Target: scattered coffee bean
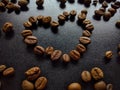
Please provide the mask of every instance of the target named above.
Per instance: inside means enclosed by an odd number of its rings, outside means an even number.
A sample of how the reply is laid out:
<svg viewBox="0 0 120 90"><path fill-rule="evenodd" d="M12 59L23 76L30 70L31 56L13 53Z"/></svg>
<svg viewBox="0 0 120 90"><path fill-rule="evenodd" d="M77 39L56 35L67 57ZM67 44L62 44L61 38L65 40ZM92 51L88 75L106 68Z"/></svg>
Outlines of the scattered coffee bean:
<svg viewBox="0 0 120 90"><path fill-rule="evenodd" d="M81 73L81 77L84 82L88 82L91 81L91 75L89 71L84 71Z"/></svg>
<svg viewBox="0 0 120 90"><path fill-rule="evenodd" d="M77 11L75 10L71 10L70 13L70 15L74 17L75 15L76 17Z"/></svg>
<svg viewBox="0 0 120 90"><path fill-rule="evenodd" d="M36 5L37 3L38 7L43 5L44 1L45 0L36 0Z"/></svg>
<svg viewBox="0 0 120 90"><path fill-rule="evenodd" d="M52 28L57 28L59 26L59 22L53 21L51 21L50 24Z"/></svg>
<svg viewBox="0 0 120 90"><path fill-rule="evenodd" d="M111 17L112 16L110 12L105 12L103 16L104 21L105 20L109 20Z"/></svg>
<svg viewBox="0 0 120 90"><path fill-rule="evenodd" d="M84 30L82 34L83 36L90 37L91 35L91 34L88 30Z"/></svg>
<svg viewBox="0 0 120 90"><path fill-rule="evenodd" d="M43 24L50 24L50 23L52 19L50 16L45 16L45 18L44 16L42 20Z"/></svg>
<svg viewBox="0 0 120 90"><path fill-rule="evenodd" d="M116 9L112 8L109 8L108 11L112 14L110 15L114 15L116 13Z"/></svg>
<svg viewBox="0 0 120 90"><path fill-rule="evenodd" d="M22 7L26 7L28 5L28 1L26 0L20 0L18 1L18 5L20 5Z"/></svg>
<svg viewBox="0 0 120 90"><path fill-rule="evenodd" d="M69 56L72 57L70 58L76 61L78 61L79 60L81 56L79 52L76 50L72 50L69 52Z"/></svg>
<svg viewBox="0 0 120 90"><path fill-rule="evenodd" d="M67 0L60 0L61 4L65 4Z"/></svg>
<svg viewBox="0 0 120 90"><path fill-rule="evenodd" d="M67 62L66 63L70 62L70 56L67 54L63 54L62 57L63 62Z"/></svg>
<svg viewBox="0 0 120 90"><path fill-rule="evenodd" d="M38 55L43 55L45 51L45 49L41 46L35 46L34 49L34 53Z"/></svg>
<svg viewBox="0 0 120 90"><path fill-rule="evenodd" d="M65 21L66 17L63 15L62 14L58 15L59 22L60 21Z"/></svg>
<svg viewBox="0 0 120 90"><path fill-rule="evenodd" d="M84 0L84 4L86 5L90 5L91 1L92 0Z"/></svg>
<svg viewBox="0 0 120 90"><path fill-rule="evenodd" d="M79 40L81 42L79 43L85 44L83 45L90 44L91 43L91 39L89 37L81 36Z"/></svg>
<svg viewBox="0 0 120 90"><path fill-rule="evenodd" d="M88 24L85 26L86 30L91 31L94 29L94 28L93 24Z"/></svg>
<svg viewBox="0 0 120 90"><path fill-rule="evenodd" d="M51 55L51 60L54 61L58 60L61 56L62 55L62 51L58 50L54 50L52 54Z"/></svg>
<svg viewBox="0 0 120 90"><path fill-rule="evenodd" d="M32 36L32 31L30 30L23 30L21 33L22 36L24 37L28 36Z"/></svg>
<svg viewBox="0 0 120 90"><path fill-rule="evenodd" d="M108 6L108 4L105 0L102 4L102 7L107 8Z"/></svg>
<svg viewBox="0 0 120 90"><path fill-rule="evenodd" d="M93 0L93 5L97 5L98 1L99 0Z"/></svg>
<svg viewBox="0 0 120 90"><path fill-rule="evenodd" d="M119 19L116 23L116 27L120 28L120 21Z"/></svg>
<svg viewBox="0 0 120 90"><path fill-rule="evenodd" d="M85 20L84 20L82 24L84 25L91 24L91 21L87 19Z"/></svg>
<svg viewBox="0 0 120 90"><path fill-rule="evenodd" d="M9 0L1 0L1 3L2 1L5 5L6 6L9 2Z"/></svg>
<svg viewBox="0 0 120 90"><path fill-rule="evenodd" d="M120 1L115 1L114 4L119 6L120 8Z"/></svg>
<svg viewBox="0 0 120 90"><path fill-rule="evenodd" d="M111 84L107 84L107 89L105 90L113 90L113 85Z"/></svg>
<svg viewBox="0 0 120 90"><path fill-rule="evenodd" d="M14 3L10 2L6 5L6 8L9 10L14 10Z"/></svg>
<svg viewBox="0 0 120 90"><path fill-rule="evenodd" d="M10 76L14 74L15 72L14 68L12 67L10 67L6 69L3 71L3 76Z"/></svg>
<svg viewBox="0 0 120 90"><path fill-rule="evenodd" d="M78 14L78 20L82 22L83 21L86 19L86 14L85 13L82 13Z"/></svg>
<svg viewBox="0 0 120 90"><path fill-rule="evenodd" d="M34 86L33 83L27 80L23 80L22 83L22 89L25 90L34 90Z"/></svg>
<svg viewBox="0 0 120 90"><path fill-rule="evenodd" d="M41 73L41 69L40 68L36 66L37 67L33 67L29 69L25 72L25 74L28 80L32 81L37 79L40 75Z"/></svg>
<svg viewBox="0 0 120 90"><path fill-rule="evenodd" d="M112 4L111 3L111 7L115 9L118 9L120 7L118 5Z"/></svg>
<svg viewBox="0 0 120 90"><path fill-rule="evenodd" d="M5 4L2 2L0 2L0 9L4 9L5 8Z"/></svg>
<svg viewBox="0 0 120 90"><path fill-rule="evenodd" d="M63 14L67 19L70 14L69 12L65 11L64 10Z"/></svg>
<svg viewBox="0 0 120 90"><path fill-rule="evenodd" d="M37 18L38 22L42 22L42 21L44 17L43 15L41 15L37 16Z"/></svg>
<svg viewBox="0 0 120 90"><path fill-rule="evenodd" d="M94 89L97 90L106 90L106 83L104 81L100 81L94 84Z"/></svg>
<svg viewBox="0 0 120 90"><path fill-rule="evenodd" d="M39 77L35 82L35 86L36 90L44 90L47 84L47 82L48 82L46 77Z"/></svg>
<svg viewBox="0 0 120 90"><path fill-rule="evenodd" d="M106 51L105 54L105 58L107 59L111 59L113 56L113 52L111 51Z"/></svg>
<svg viewBox="0 0 120 90"><path fill-rule="evenodd" d="M34 24L38 21L37 20L34 16L31 16L31 18L30 16L28 20L33 24Z"/></svg>
<svg viewBox="0 0 120 90"><path fill-rule="evenodd" d="M0 65L0 72L2 72L6 69L6 65Z"/></svg>
<svg viewBox="0 0 120 90"><path fill-rule="evenodd" d="M81 13L85 14L86 16L88 12L86 9L82 9L84 10L81 10Z"/></svg>
<svg viewBox="0 0 120 90"><path fill-rule="evenodd" d="M75 82L68 85L68 90L81 90L81 85L79 83Z"/></svg>
<svg viewBox="0 0 120 90"><path fill-rule="evenodd" d="M98 9L104 13L106 10L107 9L102 7Z"/></svg>
<svg viewBox="0 0 120 90"><path fill-rule="evenodd" d="M54 49L52 46L48 46L45 50L45 52L47 55L51 55L53 53Z"/></svg>
<svg viewBox="0 0 120 90"><path fill-rule="evenodd" d="M104 77L104 73L103 72L100 68L96 67L94 67L93 69L92 67L91 73L92 77L96 80L102 79Z"/></svg>
<svg viewBox="0 0 120 90"><path fill-rule="evenodd" d="M20 11L20 6L15 4L14 5L14 10L17 11L15 12Z"/></svg>
<svg viewBox="0 0 120 90"><path fill-rule="evenodd" d="M37 37L33 36L27 36L24 40L25 43L29 45L35 45L38 41Z"/></svg>
<svg viewBox="0 0 120 90"><path fill-rule="evenodd" d="M79 43L76 47L76 50L80 53L84 53L86 51L86 47L84 45L80 44Z"/></svg>
<svg viewBox="0 0 120 90"><path fill-rule="evenodd" d="M2 31L6 33L9 32L13 31L13 24L11 22L7 22L3 25L2 30Z"/></svg>
<svg viewBox="0 0 120 90"><path fill-rule="evenodd" d="M96 17L100 17L104 15L104 12L101 10L95 10L95 12L94 12Z"/></svg>
<svg viewBox="0 0 120 90"><path fill-rule="evenodd" d="M25 23L23 24L25 28L31 28L32 27L32 23L28 21L25 21L27 22L23 22Z"/></svg>

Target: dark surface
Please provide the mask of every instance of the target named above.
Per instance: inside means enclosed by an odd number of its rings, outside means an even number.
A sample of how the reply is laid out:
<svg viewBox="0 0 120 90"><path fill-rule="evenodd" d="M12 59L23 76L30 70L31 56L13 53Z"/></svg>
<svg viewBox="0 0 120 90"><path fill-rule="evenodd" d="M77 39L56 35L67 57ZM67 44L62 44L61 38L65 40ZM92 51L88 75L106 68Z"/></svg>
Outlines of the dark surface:
<svg viewBox="0 0 120 90"><path fill-rule="evenodd" d="M28 6L28 9L21 11L20 14L15 14L15 12L10 12L12 13L6 11L2 13L0 13L0 29L6 21L11 21L14 25L14 33L7 35L1 31L0 32L0 64L4 64L8 66L8 67L12 66L14 67L16 71L14 76L10 78L4 77L1 74L0 79L2 83L2 88L1 86L0 90L21 90L21 83L25 78L24 72L28 69L34 66L38 66L41 68L42 72L41 76L45 76L48 78L48 82L47 87L45 90L66 90L67 86L68 85L73 82L77 82L81 83L82 87L82 90L93 90L93 86L94 82L86 83L83 82L80 77L80 73L84 70L89 70L89 71L94 67L96 66L102 68L105 76L103 80L105 80L107 84L108 83L112 83L114 87L114 89L112 90L119 90L120 88L120 60L117 55L117 46L120 42L120 29L115 28L115 24L116 20L120 19L120 9L118 9L116 14L108 21L104 21L101 17L101 20L94 20L93 18L94 10L100 8L101 6L99 3L97 6L91 5L88 9L87 7L88 13L87 18L91 20L94 25L95 28L91 37L92 42L89 46L88 44L87 52L83 55L79 61L75 63L71 62L66 65L60 61L56 63L52 63L50 59L45 56L43 57L37 57L34 55L32 47L27 47L27 45L23 43L23 38L20 33L24 28L22 24L31 16L45 15L45 16L49 15L52 16L53 20L57 20L58 13L59 14L61 14L64 10L66 11L70 11L74 9L79 13L82 9L87 8L82 4L78 3L77 0L73 3L67 2L65 8L61 8L59 2L56 0L45 0L45 2L43 6L43 9L37 9L37 7L35 3L35 0L31 0ZM72 22L70 20L66 21L64 25L63 26L59 26L58 31L59 32L55 33L49 28L39 27L33 30L33 35L37 36L39 40L38 45L41 45L46 48L46 47L50 45L54 47L63 51L63 53L67 53L71 50L75 48L75 46L79 43L78 39L82 34L82 30L83 30L79 25L78 27L77 22L76 23L77 18L77 16L75 20L76 21ZM112 59L108 63L104 58L104 53L108 50L112 50L114 55Z"/></svg>

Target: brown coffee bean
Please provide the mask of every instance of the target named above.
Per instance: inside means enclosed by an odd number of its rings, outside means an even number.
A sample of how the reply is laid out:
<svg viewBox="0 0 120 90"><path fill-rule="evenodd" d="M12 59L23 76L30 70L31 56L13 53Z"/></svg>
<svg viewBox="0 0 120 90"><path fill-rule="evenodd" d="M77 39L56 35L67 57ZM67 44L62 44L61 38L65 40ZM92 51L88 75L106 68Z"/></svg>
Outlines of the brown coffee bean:
<svg viewBox="0 0 120 90"><path fill-rule="evenodd" d="M81 13L85 14L86 16L88 12L86 9L82 9L84 10L81 10Z"/></svg>
<svg viewBox="0 0 120 90"><path fill-rule="evenodd" d="M97 5L98 1L99 0L93 0L93 5Z"/></svg>
<svg viewBox="0 0 120 90"><path fill-rule="evenodd" d="M81 77L84 82L88 82L91 81L91 75L89 71L84 71L81 73Z"/></svg>
<svg viewBox="0 0 120 90"><path fill-rule="evenodd" d="M44 2L44 0L36 0L36 4L39 6L42 6Z"/></svg>
<svg viewBox="0 0 120 90"><path fill-rule="evenodd" d="M119 6L120 8L120 1L115 1L114 4Z"/></svg>
<svg viewBox="0 0 120 90"><path fill-rule="evenodd" d="M44 17L43 15L41 15L37 16L37 18L38 22L42 22L42 21Z"/></svg>
<svg viewBox="0 0 120 90"><path fill-rule="evenodd" d="M35 24L37 21L36 17L32 16L31 17L30 16L28 20L33 24Z"/></svg>
<svg viewBox="0 0 120 90"><path fill-rule="evenodd" d="M67 62L66 63L70 62L70 56L67 54L63 54L62 57L63 62Z"/></svg>
<svg viewBox="0 0 120 90"><path fill-rule="evenodd" d="M6 69L3 71L3 76L10 76L14 74L15 72L14 68L12 67L10 67Z"/></svg>
<svg viewBox="0 0 120 90"><path fill-rule="evenodd" d="M38 46L34 47L34 53L38 55L43 55L45 51L45 49L41 46Z"/></svg>
<svg viewBox="0 0 120 90"><path fill-rule="evenodd" d="M72 83L68 85L68 89L66 90L82 90L81 87L81 85L79 83L75 82L73 83Z"/></svg>
<svg viewBox="0 0 120 90"><path fill-rule="evenodd" d="M8 22L4 23L4 24L2 28L2 31L6 33L9 32L13 31L13 24L11 22Z"/></svg>
<svg viewBox="0 0 120 90"><path fill-rule="evenodd" d="M63 14L66 18L70 15L70 13L66 11L64 11Z"/></svg>
<svg viewBox="0 0 120 90"><path fill-rule="evenodd" d="M91 34L88 30L84 30L82 34L83 36L90 37L91 35Z"/></svg>
<svg viewBox="0 0 120 90"><path fill-rule="evenodd" d="M105 12L103 16L104 21L105 20L109 20L111 17L112 16L110 12Z"/></svg>
<svg viewBox="0 0 120 90"><path fill-rule="evenodd" d="M59 26L59 22L53 21L50 22L51 27L56 28Z"/></svg>
<svg viewBox="0 0 120 90"><path fill-rule="evenodd" d="M5 5L6 6L9 2L9 0L1 0L1 3L2 1Z"/></svg>
<svg viewBox="0 0 120 90"><path fill-rule="evenodd" d="M81 23L84 25L91 24L91 21L86 19L87 20L85 20Z"/></svg>
<svg viewBox="0 0 120 90"><path fill-rule="evenodd" d="M51 55L53 53L54 49L52 46L48 46L45 50L45 52L47 55Z"/></svg>
<svg viewBox="0 0 120 90"><path fill-rule="evenodd" d="M119 20L117 21L116 22L116 27L120 28L120 20Z"/></svg>
<svg viewBox="0 0 120 90"><path fill-rule="evenodd" d="M41 73L41 69L40 68L36 66L37 67L33 67L29 69L25 72L25 74L28 80L32 81L37 79L40 75Z"/></svg>
<svg viewBox="0 0 120 90"><path fill-rule="evenodd" d="M119 7L119 5L111 4L111 7L115 9L118 9Z"/></svg>
<svg viewBox="0 0 120 90"><path fill-rule="evenodd" d="M85 44L83 45L90 44L91 43L91 39L89 37L81 36L79 40L81 42L79 43Z"/></svg>
<svg viewBox="0 0 120 90"><path fill-rule="evenodd" d="M52 19L50 16L43 17L43 21L42 19L43 24L50 24L50 23Z"/></svg>
<svg viewBox="0 0 120 90"><path fill-rule="evenodd" d="M94 84L94 89L97 90L106 90L106 83L104 81L100 81Z"/></svg>
<svg viewBox="0 0 120 90"><path fill-rule="evenodd" d="M0 9L4 9L5 8L5 4L2 2L0 2Z"/></svg>
<svg viewBox="0 0 120 90"><path fill-rule="evenodd" d="M59 22L60 21L65 21L66 17L63 15L62 14L58 15Z"/></svg>
<svg viewBox="0 0 120 90"><path fill-rule="evenodd" d="M100 17L104 15L104 12L101 10L95 10L94 14L95 12L95 16Z"/></svg>
<svg viewBox="0 0 120 90"><path fill-rule="evenodd" d="M86 18L86 14L85 13L82 13L78 14L78 20L80 21L84 21Z"/></svg>
<svg viewBox="0 0 120 90"><path fill-rule="evenodd" d="M105 58L107 59L111 59L113 56L113 52L111 51L106 51L105 54Z"/></svg>
<svg viewBox="0 0 120 90"><path fill-rule="evenodd" d="M22 89L25 90L34 90L34 86L33 83L27 80L23 80L22 83Z"/></svg>
<svg viewBox="0 0 120 90"><path fill-rule="evenodd" d="M102 7L98 9L104 13L106 10L107 9Z"/></svg>
<svg viewBox="0 0 120 90"><path fill-rule="evenodd" d="M36 90L44 90L46 86L48 81L46 77L39 77L35 82L35 86Z"/></svg>
<svg viewBox="0 0 120 90"><path fill-rule="evenodd" d="M111 84L107 84L107 89L105 90L113 90L113 85Z"/></svg>
<svg viewBox="0 0 120 90"><path fill-rule="evenodd" d="M6 69L6 65L0 65L0 72L2 72Z"/></svg>
<svg viewBox="0 0 120 90"><path fill-rule="evenodd" d="M86 5L90 5L91 1L92 0L84 0L84 4Z"/></svg>
<svg viewBox="0 0 120 90"><path fill-rule="evenodd" d="M31 28L32 27L32 23L28 21L25 21L27 22L23 22L25 23L23 24L25 28Z"/></svg>
<svg viewBox="0 0 120 90"><path fill-rule="evenodd" d="M67 0L60 0L61 4L67 3L66 2Z"/></svg>
<svg viewBox="0 0 120 90"><path fill-rule="evenodd" d="M91 73L92 77L96 80L102 79L104 77L104 73L103 72L100 68L96 67L94 67L93 69L92 67Z"/></svg>
<svg viewBox="0 0 120 90"><path fill-rule="evenodd" d="M38 41L37 37L33 36L27 36L24 40L25 43L29 45L33 45L37 43Z"/></svg>
<svg viewBox="0 0 120 90"><path fill-rule="evenodd" d="M86 30L91 31L94 29L94 28L93 24L88 24L85 26Z"/></svg>
<svg viewBox="0 0 120 90"><path fill-rule="evenodd" d="M26 0L20 0L18 1L18 5L20 5L22 7L26 7L28 5L28 1Z"/></svg>
<svg viewBox="0 0 120 90"><path fill-rule="evenodd" d="M79 43L76 47L76 50L80 53L84 53L86 51L86 47L84 45L80 44Z"/></svg>
<svg viewBox="0 0 120 90"><path fill-rule="evenodd" d="M6 5L6 8L9 10L14 10L14 3L10 2Z"/></svg>
<svg viewBox="0 0 120 90"><path fill-rule="evenodd" d="M30 30L23 30L21 33L22 36L24 37L28 36L32 36L32 31Z"/></svg>
<svg viewBox="0 0 120 90"><path fill-rule="evenodd" d="M81 56L79 52L76 50L72 50L69 52L69 56L72 57L70 58L76 61L78 61L79 60Z"/></svg>
<svg viewBox="0 0 120 90"><path fill-rule="evenodd" d="M109 8L108 11L112 14L110 15L114 15L116 13L116 9L112 8Z"/></svg>
<svg viewBox="0 0 120 90"><path fill-rule="evenodd" d="M58 50L54 50L52 54L51 55L51 60L54 61L58 60L61 56L62 55L62 51Z"/></svg>
<svg viewBox="0 0 120 90"><path fill-rule="evenodd" d="M107 8L108 6L108 4L105 0L102 4L103 9L104 8Z"/></svg>
<svg viewBox="0 0 120 90"><path fill-rule="evenodd" d="M14 5L14 10L17 11L15 12L20 11L20 6L15 4Z"/></svg>
<svg viewBox="0 0 120 90"><path fill-rule="evenodd" d="M76 10L71 10L70 13L71 16L76 16L77 12Z"/></svg>

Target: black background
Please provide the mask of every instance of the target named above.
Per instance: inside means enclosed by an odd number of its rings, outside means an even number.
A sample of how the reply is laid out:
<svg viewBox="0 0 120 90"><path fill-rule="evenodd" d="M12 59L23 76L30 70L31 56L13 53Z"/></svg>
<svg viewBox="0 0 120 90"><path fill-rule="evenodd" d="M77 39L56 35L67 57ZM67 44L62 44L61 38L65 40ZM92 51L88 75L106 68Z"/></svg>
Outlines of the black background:
<svg viewBox="0 0 120 90"><path fill-rule="evenodd" d="M12 66L13 67L15 68L15 74L14 76L9 78L7 77L0 76L0 79L2 83L2 88L1 86L0 90L21 90L21 83L25 78L24 72L28 69L34 66L38 66L41 68L42 72L41 76L45 76L48 78L48 82L47 87L45 90L66 90L67 86L68 85L73 82L79 82L82 86L82 90L93 90L93 87L94 81L92 81L88 83L84 83L81 79L80 75L83 70L87 70L89 71L94 67L96 66L101 68L104 72L104 80L108 83L112 83L114 87L114 89L112 90L119 90L120 88L120 61L117 54L117 45L119 44L120 40L120 29L116 28L115 26L116 20L120 19L120 9L118 9L116 14L108 21L104 21L101 17L101 20L97 20L93 19L94 11L95 10L101 7L101 6L100 2L97 6L95 6L91 4L90 7L86 8L83 4L78 3L78 1L76 0L72 3L68 1L67 2L65 7L63 8L60 7L60 2L56 0L45 0L44 4L42 9L37 9L37 5L35 4L35 0L31 0L28 6L28 10L22 11L21 11L19 15L14 12L8 12L7 10L4 12L0 13L0 29L6 21L11 21L14 25L14 32L8 35L7 35L1 31L0 32L0 64L4 64L8 67ZM23 43L23 38L20 33L23 29L24 31L23 22L25 22L31 16L45 15L46 16L51 15L52 19L58 21L57 16L63 12L63 11L67 11L76 10L78 14L85 7L88 11L87 19L90 19L94 25L95 28L91 37L92 43L88 45L87 52L83 55L79 61L75 63L71 62L66 65L63 62L59 61L56 63L52 63L50 59L45 56L41 57L36 57L33 52L33 48L31 47L27 47L27 45ZM69 21L71 20L66 21L64 25L59 26L58 31L59 32L55 33L49 28L40 27L40 26L35 29L31 30L33 31L33 35L35 35L38 39L39 40L38 45L42 45L45 48L50 45L54 47L55 49L59 49L63 51L63 53L67 53L71 50L76 48L75 47L79 42L79 38L82 34L83 29L77 24L77 16L75 20L76 21ZM108 50L112 50L114 55L113 57L109 62L104 59L104 53Z"/></svg>

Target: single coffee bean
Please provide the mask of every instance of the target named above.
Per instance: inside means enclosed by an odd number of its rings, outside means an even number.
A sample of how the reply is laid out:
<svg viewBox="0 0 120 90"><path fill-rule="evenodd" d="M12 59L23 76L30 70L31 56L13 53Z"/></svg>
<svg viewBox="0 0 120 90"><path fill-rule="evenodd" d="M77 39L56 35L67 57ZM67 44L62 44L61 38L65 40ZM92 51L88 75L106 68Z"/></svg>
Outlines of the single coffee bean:
<svg viewBox="0 0 120 90"><path fill-rule="evenodd" d="M120 8L120 1L115 1L114 4L119 6Z"/></svg>
<svg viewBox="0 0 120 90"><path fill-rule="evenodd" d="M0 2L0 9L4 9L5 8L5 4L2 2Z"/></svg>
<svg viewBox="0 0 120 90"><path fill-rule="evenodd" d="M20 5L22 7L26 7L28 5L28 1L26 0L20 0L18 1L18 5Z"/></svg>
<svg viewBox="0 0 120 90"><path fill-rule="evenodd" d="M105 54L105 58L107 59L111 59L113 56L113 52L111 51L106 51Z"/></svg>
<svg viewBox="0 0 120 90"><path fill-rule="evenodd" d="M105 0L102 4L103 9L104 8L107 8L108 6L108 4Z"/></svg>
<svg viewBox="0 0 120 90"><path fill-rule="evenodd" d="M88 30L84 30L82 34L83 36L90 37L91 35L91 34Z"/></svg>
<svg viewBox="0 0 120 90"><path fill-rule="evenodd" d="M29 45L33 45L37 43L38 41L37 37L33 36L27 36L24 40L25 43Z"/></svg>
<svg viewBox="0 0 120 90"><path fill-rule="evenodd" d="M35 24L37 21L36 17L32 16L31 17L30 16L28 20L33 24Z"/></svg>
<svg viewBox="0 0 120 90"><path fill-rule="evenodd" d="M98 1L99 0L93 0L93 5L97 5Z"/></svg>
<svg viewBox="0 0 120 90"><path fill-rule="evenodd" d="M65 21L66 17L63 15L62 14L58 15L59 22L60 21Z"/></svg>
<svg viewBox="0 0 120 90"><path fill-rule="evenodd" d="M86 19L86 14L85 13L82 13L78 14L78 20L82 22L83 21Z"/></svg>
<svg viewBox="0 0 120 90"><path fill-rule="evenodd" d="M14 68L12 67L10 67L6 69L3 71L3 76L10 76L14 74L15 72Z"/></svg>
<svg viewBox="0 0 120 90"><path fill-rule="evenodd" d="M71 10L70 13L71 16L76 16L77 12L76 10Z"/></svg>
<svg viewBox="0 0 120 90"><path fill-rule="evenodd" d="M56 28L59 26L59 22L53 21L50 22L51 27Z"/></svg>
<svg viewBox="0 0 120 90"><path fill-rule="evenodd" d="M6 69L6 65L0 65L0 72L2 72Z"/></svg>
<svg viewBox="0 0 120 90"><path fill-rule="evenodd" d="M43 55L45 51L45 49L41 46L38 46L34 47L34 53L38 55Z"/></svg>
<svg viewBox="0 0 120 90"><path fill-rule="evenodd" d="M46 77L39 77L35 82L35 86L36 90L44 90L46 86L48 81Z"/></svg>
<svg viewBox="0 0 120 90"><path fill-rule="evenodd" d="M54 61L58 60L61 56L62 55L62 51L58 50L54 50L52 54L51 55L51 60Z"/></svg>
<svg viewBox="0 0 120 90"><path fill-rule="evenodd" d="M52 20L51 16L50 16L43 17L43 21L42 19L43 24L50 24L51 20Z"/></svg>
<svg viewBox="0 0 120 90"><path fill-rule="evenodd" d="M62 57L63 62L67 62L66 63L70 62L70 56L67 54L63 54Z"/></svg>
<svg viewBox="0 0 120 90"><path fill-rule="evenodd" d="M3 25L2 30L2 31L6 33L9 32L13 31L13 24L11 22L7 22Z"/></svg>
<svg viewBox="0 0 120 90"><path fill-rule="evenodd" d="M86 19L87 20L85 20L81 23L84 25L91 24L91 21Z"/></svg>
<svg viewBox="0 0 120 90"><path fill-rule="evenodd" d="M94 14L95 12L95 16L100 17L104 15L104 12L101 10L95 10Z"/></svg>
<svg viewBox="0 0 120 90"><path fill-rule="evenodd" d="M25 21L27 22L23 22L25 23L23 24L25 28L31 28L32 27L32 23L28 21Z"/></svg>
<svg viewBox="0 0 120 90"><path fill-rule="evenodd" d="M111 7L115 9L118 9L119 7L119 5L111 4Z"/></svg>
<svg viewBox="0 0 120 90"><path fill-rule="evenodd" d="M84 53L86 51L86 47L84 45L80 44L79 43L76 47L76 50L80 53Z"/></svg>
<svg viewBox="0 0 120 90"><path fill-rule="evenodd" d="M110 15L114 15L116 13L116 9L112 8L109 8L108 11L112 14Z"/></svg>
<svg viewBox="0 0 120 90"><path fill-rule="evenodd" d="M87 14L88 13L86 9L82 9L84 10L81 10L81 13L85 14L86 16Z"/></svg>
<svg viewBox="0 0 120 90"><path fill-rule="evenodd" d="M44 0L36 0L36 4L39 6L42 6L44 2Z"/></svg>
<svg viewBox="0 0 120 90"><path fill-rule="evenodd" d="M44 17L43 15L41 15L37 16L37 18L38 22L42 22L42 21Z"/></svg>
<svg viewBox="0 0 120 90"><path fill-rule="evenodd" d="M80 54L77 50L72 50L69 52L69 56L72 57L70 58L76 61L78 61L79 60L81 55Z"/></svg>
<svg viewBox="0 0 120 90"><path fill-rule="evenodd" d="M93 24L88 24L85 26L86 30L91 31L94 29L94 28Z"/></svg>
<svg viewBox="0 0 120 90"><path fill-rule="evenodd" d="M22 36L24 37L28 36L32 36L32 31L30 30L23 30L21 33Z"/></svg>
<svg viewBox="0 0 120 90"><path fill-rule="evenodd" d="M22 83L22 89L25 90L34 90L34 86L33 83L27 80L23 80Z"/></svg>
<svg viewBox="0 0 120 90"><path fill-rule="evenodd" d="M106 90L106 83L104 81L100 81L94 84L94 89L97 90Z"/></svg>
<svg viewBox="0 0 120 90"><path fill-rule="evenodd" d="M103 72L100 68L96 67L94 67L93 69L92 67L91 73L92 77L96 80L102 79L104 77L104 73Z"/></svg>
<svg viewBox="0 0 120 90"><path fill-rule="evenodd" d="M84 0L84 4L86 5L90 5L91 1L92 0Z"/></svg>
<svg viewBox="0 0 120 90"><path fill-rule="evenodd" d="M1 3L2 1L5 5L6 6L9 2L9 0L1 0Z"/></svg>
<svg viewBox="0 0 120 90"><path fill-rule="evenodd" d="M48 46L45 50L45 52L47 55L51 55L53 53L54 49L52 46Z"/></svg>
<svg viewBox="0 0 120 90"><path fill-rule="evenodd" d="M75 82L73 83L72 83L68 85L68 89L66 90L82 90L81 87L81 85L79 83Z"/></svg>
<svg viewBox="0 0 120 90"><path fill-rule="evenodd" d="M67 0L60 0L61 4L67 3L66 2Z"/></svg>
<svg viewBox="0 0 120 90"><path fill-rule="evenodd" d="M19 10L20 12L20 6L15 4L14 5L14 11L18 12Z"/></svg>
<svg viewBox="0 0 120 90"><path fill-rule="evenodd" d="M10 2L6 5L6 8L9 10L14 10L14 3Z"/></svg>
<svg viewBox="0 0 120 90"><path fill-rule="evenodd" d="M113 85L111 84L107 84L107 89L105 90L113 90Z"/></svg>
<svg viewBox="0 0 120 90"><path fill-rule="evenodd" d="M70 14L69 12L65 11L64 10L63 14L67 19Z"/></svg>
<svg viewBox="0 0 120 90"><path fill-rule="evenodd" d="M84 82L88 82L91 81L91 75L89 71L84 71L81 73L81 77Z"/></svg>
<svg viewBox="0 0 120 90"><path fill-rule="evenodd" d="M29 69L25 72L25 74L28 80L32 81L37 79L40 75L41 73L41 69L40 68L36 66L37 67L33 67Z"/></svg>
<svg viewBox="0 0 120 90"><path fill-rule="evenodd" d="M107 9L102 7L98 9L104 13L106 10Z"/></svg>
<svg viewBox="0 0 120 90"><path fill-rule="evenodd" d="M103 16L104 20L109 20L111 17L112 16L110 12L105 12Z"/></svg>
<svg viewBox="0 0 120 90"><path fill-rule="evenodd" d="M116 27L120 28L120 21L119 19L116 23Z"/></svg>
<svg viewBox="0 0 120 90"><path fill-rule="evenodd" d="M81 36L79 40L81 42L79 43L85 44L83 45L90 44L91 43L91 39L89 37Z"/></svg>

